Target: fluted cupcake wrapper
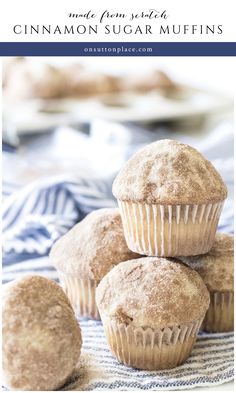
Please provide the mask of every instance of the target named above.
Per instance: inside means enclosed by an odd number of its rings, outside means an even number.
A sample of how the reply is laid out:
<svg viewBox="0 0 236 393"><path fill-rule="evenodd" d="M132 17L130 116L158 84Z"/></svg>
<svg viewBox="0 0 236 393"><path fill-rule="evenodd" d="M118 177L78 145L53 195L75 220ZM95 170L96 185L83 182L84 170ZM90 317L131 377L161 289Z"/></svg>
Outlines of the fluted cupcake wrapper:
<svg viewBox="0 0 236 393"><path fill-rule="evenodd" d="M95 298L96 289L98 282L88 279L79 279L77 278L61 272L58 272L60 282L71 303L76 315L87 317L98 320L100 320L100 317Z"/></svg>
<svg viewBox="0 0 236 393"><path fill-rule="evenodd" d="M103 321L103 323L107 339L112 352L119 362L123 363L128 366L139 369L154 370L173 368L185 361L190 354L197 337L198 332L202 322L203 318L185 325L163 328L165 329L136 328L131 325L119 324L113 321Z"/></svg>
<svg viewBox="0 0 236 393"><path fill-rule="evenodd" d="M195 255L202 254L208 252L213 244L220 215L223 206L223 202L209 204L195 205L163 205L155 204L151 205L145 204L122 201L118 201L121 213L125 237L129 248L134 252L150 256L163 256L167 257Z"/></svg>
<svg viewBox="0 0 236 393"><path fill-rule="evenodd" d="M202 329L209 332L228 332L234 330L234 291L227 291L225 292L210 292L210 305L203 322Z"/></svg>

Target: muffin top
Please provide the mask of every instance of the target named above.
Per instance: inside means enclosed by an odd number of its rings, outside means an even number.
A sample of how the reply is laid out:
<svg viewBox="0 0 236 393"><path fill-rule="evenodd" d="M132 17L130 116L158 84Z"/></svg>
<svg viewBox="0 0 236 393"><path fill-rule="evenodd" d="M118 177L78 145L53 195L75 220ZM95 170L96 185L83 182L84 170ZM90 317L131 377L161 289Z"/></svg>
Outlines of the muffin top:
<svg viewBox="0 0 236 393"><path fill-rule="evenodd" d="M66 274L77 275L81 278L99 281L116 265L121 262L140 257L128 249L124 235L120 213L118 208L106 208L97 210L86 216L86 218L76 225L66 234L57 241L53 246L50 255L53 263L58 270Z"/></svg>
<svg viewBox="0 0 236 393"><path fill-rule="evenodd" d="M161 140L146 146L135 154L125 165L116 178L113 184L113 193L119 200L126 201L130 201L151 204L159 203L164 204L201 204L221 201L225 199L227 195L227 189L220 175L211 163L207 160L195 149L185 144L172 140Z"/></svg>
<svg viewBox="0 0 236 393"><path fill-rule="evenodd" d="M234 240L233 235L225 234L221 233L217 233L212 249L206 254L197 256L183 257L177 257L186 263L200 274L207 287L211 291L234 291Z"/></svg>
<svg viewBox="0 0 236 393"><path fill-rule="evenodd" d="M68 299L66 295L60 286L54 282L46 278L39 276L26 276L3 286L2 318L3 324L3 364L4 376L7 386L14 390L45 390L50 391L58 388L63 384L73 371L79 359L82 341L80 328Z"/></svg>
<svg viewBox="0 0 236 393"><path fill-rule="evenodd" d="M146 92L154 90L165 91L173 90L174 91L178 89L177 84L172 80L170 78L166 73L160 70L156 69L148 73L147 72L136 74L129 74L121 78L121 90L128 90L142 92Z"/></svg>
<svg viewBox="0 0 236 393"><path fill-rule="evenodd" d="M32 62L25 58L22 58L12 66L6 83L5 90L6 95L12 98L17 99L44 98L44 99L62 97L67 89L66 81L62 72L61 68L49 64L37 62Z"/></svg>
<svg viewBox="0 0 236 393"><path fill-rule="evenodd" d="M102 319L108 319L120 323L130 324L136 327L164 328L165 327L190 323L203 317L209 305L209 294L203 281L198 273L182 263L177 261L154 257L146 257L135 260L131 260L118 265L105 276L97 287L96 296L97 303Z"/></svg>

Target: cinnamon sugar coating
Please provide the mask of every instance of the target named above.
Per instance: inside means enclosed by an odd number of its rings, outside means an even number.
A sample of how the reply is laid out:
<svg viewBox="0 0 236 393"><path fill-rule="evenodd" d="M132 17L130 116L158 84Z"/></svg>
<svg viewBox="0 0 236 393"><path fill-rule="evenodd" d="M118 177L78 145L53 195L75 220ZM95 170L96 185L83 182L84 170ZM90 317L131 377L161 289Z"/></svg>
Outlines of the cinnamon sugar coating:
<svg viewBox="0 0 236 393"><path fill-rule="evenodd" d="M100 314L104 322L107 319L120 323L130 324L135 327L140 327L161 328L190 323L203 317L209 305L209 294L206 287L198 273L193 270L182 263L177 261L154 257L148 257L137 260L131 260L123 263L117 266L104 277L97 288L96 295L96 299Z"/></svg>
<svg viewBox="0 0 236 393"><path fill-rule="evenodd" d="M222 233L217 233L212 249L206 254L197 256L183 257L177 257L186 263L200 274L207 287L211 291L234 291L234 239L233 235L226 234Z"/></svg>
<svg viewBox="0 0 236 393"><path fill-rule="evenodd" d="M107 208L97 210L86 216L86 218L76 225L53 245L50 255L52 262L58 270L66 274L76 275L80 278L88 279L99 281L116 265L121 262L139 257L139 255L129 250L124 236L122 223L119 209L115 208Z"/></svg>
<svg viewBox="0 0 236 393"><path fill-rule="evenodd" d="M82 341L80 328L67 297L59 285L49 279L39 276L28 276L4 285L3 294L3 313L2 317L3 325L3 366L4 378L8 387L13 390L27 390L46 391L54 390L62 386L73 371L79 359Z"/></svg>
<svg viewBox="0 0 236 393"><path fill-rule="evenodd" d="M143 202L149 204L201 204L222 201L227 197L227 189L220 175L211 163L207 160L195 149L187 145L177 141L171 140L161 140L148 145L135 154L125 165L116 178L113 184L113 194L120 200L124 201Z"/></svg>

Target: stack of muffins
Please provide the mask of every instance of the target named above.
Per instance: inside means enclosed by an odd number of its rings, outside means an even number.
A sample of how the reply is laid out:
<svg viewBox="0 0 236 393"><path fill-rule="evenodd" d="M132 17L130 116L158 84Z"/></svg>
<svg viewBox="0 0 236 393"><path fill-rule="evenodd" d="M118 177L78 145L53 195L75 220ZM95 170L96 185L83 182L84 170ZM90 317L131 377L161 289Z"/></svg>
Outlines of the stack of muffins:
<svg viewBox="0 0 236 393"><path fill-rule="evenodd" d="M102 320L106 336L112 352L120 362L132 367L151 370L172 368L182 363L190 354L200 328L210 332L233 331L233 236L216 233L219 218L227 192L226 186L216 169L194 148L174 140L163 140L148 145L132 157L116 177L113 187L113 192L118 201L119 209L102 209L92 213L54 244L50 255L53 263L57 269L64 289L68 296L74 309L79 315Z"/></svg>

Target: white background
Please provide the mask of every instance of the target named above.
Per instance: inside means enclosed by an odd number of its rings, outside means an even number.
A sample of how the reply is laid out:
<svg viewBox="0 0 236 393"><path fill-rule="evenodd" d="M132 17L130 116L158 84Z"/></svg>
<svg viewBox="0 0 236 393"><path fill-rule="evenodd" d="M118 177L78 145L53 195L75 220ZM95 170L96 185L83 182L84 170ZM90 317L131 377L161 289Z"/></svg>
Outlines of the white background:
<svg viewBox="0 0 236 393"><path fill-rule="evenodd" d="M39 1L25 0L2 0L0 14L0 33L1 41L95 41L184 41L236 41L235 20L236 8L236 4L235 0L227 0L223 1L215 0L158 0L133 1L125 0L114 1L104 0L88 0L84 1L72 0L43 0ZM162 11L166 9L169 15L167 22L169 24L224 24L224 33L221 35L155 35L127 35L123 34L117 35L107 35L103 34L95 35L44 35L17 35L13 33L12 26L16 24L51 24L60 25L69 24L92 23L69 18L67 16L69 12L82 13L91 9L98 13L102 10L108 9L112 12L127 12L134 11L136 12L147 11L152 8ZM137 23L141 25L150 24L149 21L139 20ZM113 19L106 22L113 25ZM162 23L160 19L152 24ZM125 23L117 21L115 23Z"/></svg>

